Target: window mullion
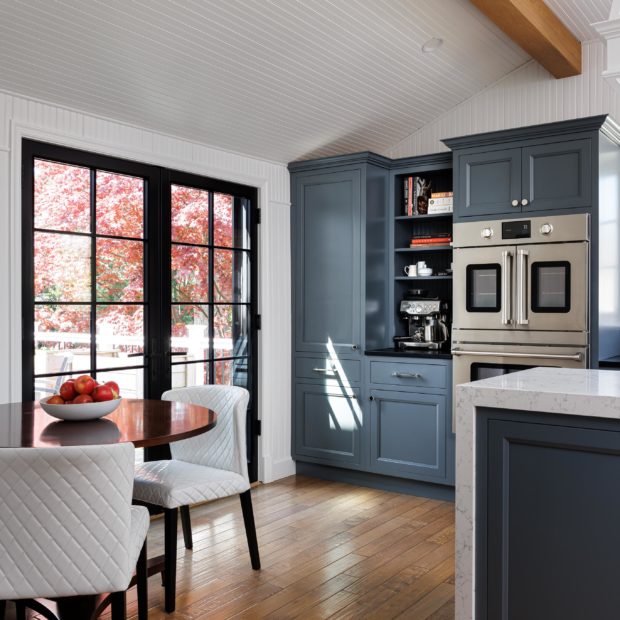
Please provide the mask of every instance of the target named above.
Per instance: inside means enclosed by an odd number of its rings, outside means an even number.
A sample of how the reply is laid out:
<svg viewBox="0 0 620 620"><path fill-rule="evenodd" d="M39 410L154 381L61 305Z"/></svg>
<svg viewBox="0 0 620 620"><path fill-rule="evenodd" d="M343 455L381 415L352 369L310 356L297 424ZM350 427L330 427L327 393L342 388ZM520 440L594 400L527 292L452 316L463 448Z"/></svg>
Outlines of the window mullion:
<svg viewBox="0 0 620 620"><path fill-rule="evenodd" d="M96 356L96 181L96 169L92 168L90 170L90 224L91 246L91 258L90 262L91 272L91 298L90 303L91 309L90 332L90 364L95 379L97 375Z"/></svg>

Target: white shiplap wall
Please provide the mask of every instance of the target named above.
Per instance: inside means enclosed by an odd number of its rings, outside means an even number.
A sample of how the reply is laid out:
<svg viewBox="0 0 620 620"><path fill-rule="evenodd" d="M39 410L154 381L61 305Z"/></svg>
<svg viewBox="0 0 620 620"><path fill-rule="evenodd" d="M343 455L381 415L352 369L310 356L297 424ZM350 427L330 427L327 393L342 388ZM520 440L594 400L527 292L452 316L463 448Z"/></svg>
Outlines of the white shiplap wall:
<svg viewBox="0 0 620 620"><path fill-rule="evenodd" d="M20 178L21 138L26 137L173 168L259 187L260 205L263 210L263 222L260 227L259 296L263 319L259 345L260 367L259 396L259 413L263 421L263 435L261 441L260 479L268 481L294 473L294 464L290 455L290 307L289 176L285 166L235 154L30 99L0 92L0 290L4 292L0 296L0 402L19 401L21 396L20 219Z"/></svg>
<svg viewBox="0 0 620 620"><path fill-rule="evenodd" d="M583 71L579 76L557 80L533 60L413 133L387 151L386 155L393 158L437 152L447 150L440 139L515 127L531 125L607 113L617 122L620 118L620 101L618 96L600 76L604 69L605 51L603 42L591 41L583 44Z"/></svg>

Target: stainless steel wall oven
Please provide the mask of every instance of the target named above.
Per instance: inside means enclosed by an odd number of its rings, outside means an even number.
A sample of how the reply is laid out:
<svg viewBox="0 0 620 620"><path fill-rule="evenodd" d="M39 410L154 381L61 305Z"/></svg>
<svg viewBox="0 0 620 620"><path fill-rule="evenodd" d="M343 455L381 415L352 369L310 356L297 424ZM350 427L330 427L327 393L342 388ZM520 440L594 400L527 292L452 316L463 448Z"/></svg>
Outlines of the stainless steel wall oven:
<svg viewBox="0 0 620 620"><path fill-rule="evenodd" d="M580 368L589 366L589 267L590 255L589 214L578 214L505 221L472 222L454 225L454 286L452 351L454 355L454 384L508 373L536 366L551 366Z"/></svg>

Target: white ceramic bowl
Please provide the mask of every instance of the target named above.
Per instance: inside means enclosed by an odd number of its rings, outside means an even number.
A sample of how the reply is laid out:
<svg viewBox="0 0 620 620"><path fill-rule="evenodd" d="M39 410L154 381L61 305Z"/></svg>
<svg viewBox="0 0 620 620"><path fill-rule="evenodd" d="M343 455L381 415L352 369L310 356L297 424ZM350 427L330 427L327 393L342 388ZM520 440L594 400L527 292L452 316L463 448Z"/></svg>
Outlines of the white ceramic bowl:
<svg viewBox="0 0 620 620"><path fill-rule="evenodd" d="M42 409L48 414L60 420L77 421L91 420L98 419L111 413L118 408L123 398L106 401L81 404L73 404L55 405L46 404L51 396L39 401Z"/></svg>
<svg viewBox="0 0 620 620"><path fill-rule="evenodd" d="M420 268L422 269L418 269L418 275L423 277L427 277L432 275L433 271L432 268Z"/></svg>

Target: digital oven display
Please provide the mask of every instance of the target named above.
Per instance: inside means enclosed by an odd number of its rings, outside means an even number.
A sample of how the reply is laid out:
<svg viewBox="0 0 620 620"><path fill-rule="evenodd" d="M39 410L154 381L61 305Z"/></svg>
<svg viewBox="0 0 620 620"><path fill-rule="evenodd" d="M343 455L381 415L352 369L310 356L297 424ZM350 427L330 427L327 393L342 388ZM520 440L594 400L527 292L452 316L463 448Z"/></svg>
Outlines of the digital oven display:
<svg viewBox="0 0 620 620"><path fill-rule="evenodd" d="M520 221L514 221L502 222L502 239L516 239L531 238L531 220L522 220Z"/></svg>

